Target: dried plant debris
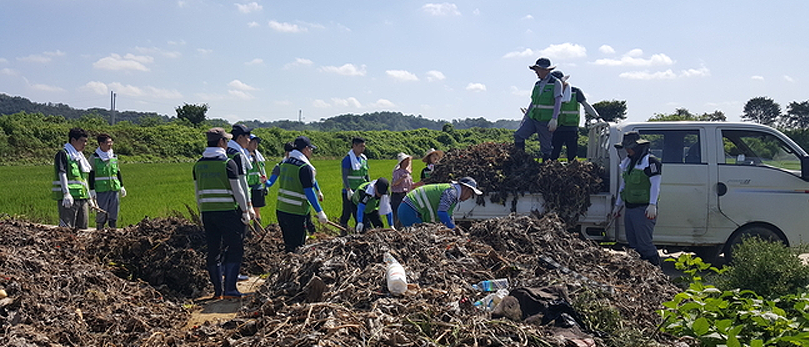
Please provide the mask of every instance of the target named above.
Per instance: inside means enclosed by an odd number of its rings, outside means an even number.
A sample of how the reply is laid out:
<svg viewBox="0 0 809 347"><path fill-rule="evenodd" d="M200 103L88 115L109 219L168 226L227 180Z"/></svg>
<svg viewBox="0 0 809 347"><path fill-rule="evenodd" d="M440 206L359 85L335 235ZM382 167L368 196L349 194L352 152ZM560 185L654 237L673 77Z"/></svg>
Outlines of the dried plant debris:
<svg viewBox="0 0 809 347"><path fill-rule="evenodd" d="M399 231L384 229L343 237L320 237L294 253L283 253L282 235L275 225L262 238L255 237L246 243L245 268L252 274L268 274L267 280L250 299L243 299L243 308L235 319L222 324L206 323L188 330L183 329L189 314L182 304L191 300L181 293L210 291L209 285L196 282L196 278L204 278L204 245L200 244L199 226L176 219L145 220L125 230L77 233L63 228L51 229L17 221L3 221L0 225L0 288L8 292L8 298L0 300L0 329L5 332L5 345L16 346L468 346L556 346L577 345L623 346L628 335L646 339L649 345L675 345L666 335L654 334L660 318L654 311L679 291L659 269L641 260L634 252L614 253L564 231L562 219L552 214L542 217L506 217L472 224L467 230L449 230L439 224L425 224ZM582 316L583 326L566 329L526 321L497 318L471 305L486 294L474 290L470 284L493 278L508 278L512 287L561 287ZM391 296L387 290L382 256L387 250L405 266L410 289L402 296ZM153 269L147 271L128 259L131 280L113 275L110 260L129 252L151 259ZM163 273L162 291L175 293L167 297L134 274L157 278L156 273ZM197 289L168 289L171 276L189 278L188 286ZM168 275L176 268L189 274ZM157 259L148 249L166 257ZM128 242L134 250L123 249Z"/></svg>
<svg viewBox="0 0 809 347"><path fill-rule="evenodd" d="M436 166L427 183L448 182L466 176L473 177L485 194L477 199L478 204L485 204L484 196L489 197L492 202L506 204L512 196L512 207L522 193L541 193L545 202L545 211L557 213L562 219L573 224L581 214L585 214L590 204L590 195L602 191L603 187L602 178L604 169L590 162L574 161L566 164L556 161L539 162L530 155L518 149L511 143L483 143L478 145L460 149L451 149Z"/></svg>

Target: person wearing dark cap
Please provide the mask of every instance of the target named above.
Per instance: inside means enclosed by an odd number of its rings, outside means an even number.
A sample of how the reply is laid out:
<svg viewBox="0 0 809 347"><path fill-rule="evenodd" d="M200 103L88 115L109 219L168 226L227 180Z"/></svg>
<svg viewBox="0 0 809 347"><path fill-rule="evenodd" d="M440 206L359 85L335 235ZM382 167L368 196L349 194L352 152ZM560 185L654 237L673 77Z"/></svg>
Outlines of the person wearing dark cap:
<svg viewBox="0 0 809 347"><path fill-rule="evenodd" d="M356 207L356 217L357 224L355 229L357 233L364 232L367 228L365 224L366 222L375 228L381 228L384 226L380 216L381 214L386 216L389 227L395 230L392 211L390 203L389 188L389 181L383 176L378 179L360 184L352 197L352 202Z"/></svg>
<svg viewBox="0 0 809 347"><path fill-rule="evenodd" d="M339 221L341 226L347 229L350 218L356 215L356 207L351 201L352 196L360 184L370 181L368 161L366 156L362 153L366 150L366 142L364 138L358 137L352 138L352 146L341 162L341 171L343 187L342 192L342 213Z"/></svg>
<svg viewBox="0 0 809 347"><path fill-rule="evenodd" d="M228 156L226 151L228 140L233 137L222 128L215 127L206 131L207 145L201 157L193 167L194 186L198 205L205 232L207 244L206 268L214 288L213 299L222 297L237 298L246 295L238 291L236 284L244 251L245 226L251 220L250 211L243 185L240 181L239 168L236 162Z"/></svg>
<svg viewBox="0 0 809 347"><path fill-rule="evenodd" d="M397 212L402 225L406 227L419 223L435 223L439 221L449 228L454 230L455 226L452 216L459 202L465 201L476 195L483 194L477 187L476 181L470 177L464 177L456 182L424 185L413 190L406 195Z"/></svg>
<svg viewBox="0 0 809 347"><path fill-rule="evenodd" d="M260 208L266 206L265 197L267 193L267 188L265 184L267 180L266 165L266 160L257 147L261 143L261 138L253 134L250 134L247 149L249 151L252 168L247 171L247 183L250 187L250 193L252 205L256 216L254 222L260 226L261 220Z"/></svg>
<svg viewBox="0 0 809 347"><path fill-rule="evenodd" d="M232 139L227 144L227 155L236 163L239 168L240 181L242 185L242 190L246 196L247 203L250 208L250 220L254 220L256 217L252 202L249 186L247 180L247 175L249 171L253 169L250 152L247 148L250 141L250 136L253 129L248 127L243 124L234 124L231 131Z"/></svg>
<svg viewBox="0 0 809 347"><path fill-rule="evenodd" d="M625 207L624 219L626 236L629 246L637 251L642 258L655 265L660 265L660 259L656 247L653 243L653 233L658 212L657 206L660 190L662 163L649 152L650 142L641 138L639 132L631 131L624 134L622 142L615 144L616 150L624 149L627 155L620 164L621 173L618 193L613 211L613 218L619 217L623 208Z"/></svg>
<svg viewBox="0 0 809 347"><path fill-rule="evenodd" d="M324 224L328 223L328 218L320 205L315 191L316 179L316 170L309 160L315 147L306 136L300 136L293 141L294 149L290 153L288 158L281 162L278 180L279 184L276 207L277 220L282 231L286 252L293 252L305 243L306 233L306 219L310 218L310 210L314 209L320 223Z"/></svg>
<svg viewBox="0 0 809 347"><path fill-rule="evenodd" d="M558 119L562 103L563 89L561 82L550 74L554 67L548 58L539 58L529 69L534 71L539 79L534 85L530 104L524 111L524 116L519 128L514 134L516 148L524 151L526 139L536 132L539 139L541 156L543 160L549 159L552 151L552 134L558 125Z"/></svg>
<svg viewBox="0 0 809 347"><path fill-rule="evenodd" d="M563 92L562 103L558 120L558 128L553 132L552 139L552 151L550 159L555 161L559 158L563 144L565 147L566 145L568 162L574 160L577 154L578 148L578 132L580 120L580 104L583 105L586 112L595 118L599 118L598 112L587 102L583 92L578 88L569 84L567 81L570 76L565 76L564 73L558 70L554 70L551 75L562 83L563 87Z"/></svg>

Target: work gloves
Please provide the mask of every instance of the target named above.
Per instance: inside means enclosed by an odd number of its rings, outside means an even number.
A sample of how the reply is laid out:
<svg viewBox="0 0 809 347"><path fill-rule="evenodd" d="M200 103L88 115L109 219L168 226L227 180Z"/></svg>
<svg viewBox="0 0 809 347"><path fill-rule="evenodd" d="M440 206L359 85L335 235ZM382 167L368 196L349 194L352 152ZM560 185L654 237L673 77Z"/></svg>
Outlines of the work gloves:
<svg viewBox="0 0 809 347"><path fill-rule="evenodd" d="M328 219L324 211L321 210L320 212L317 212L317 216L318 220L321 224L326 224L328 223Z"/></svg>
<svg viewBox="0 0 809 347"><path fill-rule="evenodd" d="M251 219L249 211L251 210L247 210L242 212L241 220L245 225L249 225Z"/></svg>
<svg viewBox="0 0 809 347"><path fill-rule="evenodd" d="M555 118L554 118L549 121L548 126L549 131L554 132L557 128L558 124L558 120Z"/></svg>
<svg viewBox="0 0 809 347"><path fill-rule="evenodd" d="M248 208L249 219L252 220L256 218L256 214L254 209L252 206L252 204L250 204Z"/></svg>
<svg viewBox="0 0 809 347"><path fill-rule="evenodd" d="M346 196L349 201L352 197L354 193L354 191L350 189L347 189L346 192Z"/></svg>
<svg viewBox="0 0 809 347"><path fill-rule="evenodd" d="M127 194L126 189L122 186L120 189L120 197L125 197Z"/></svg>
<svg viewBox="0 0 809 347"><path fill-rule="evenodd" d="M655 219L657 215L657 208L656 204L649 204L645 211L645 214L648 219Z"/></svg>
<svg viewBox="0 0 809 347"><path fill-rule="evenodd" d="M73 197L69 194L71 193L65 193L62 202L62 206L66 208L70 208L73 205L74 201Z"/></svg>
<svg viewBox="0 0 809 347"><path fill-rule="evenodd" d="M362 233L364 229L364 223L360 222L361 223L357 223L356 226L355 231L358 233Z"/></svg>

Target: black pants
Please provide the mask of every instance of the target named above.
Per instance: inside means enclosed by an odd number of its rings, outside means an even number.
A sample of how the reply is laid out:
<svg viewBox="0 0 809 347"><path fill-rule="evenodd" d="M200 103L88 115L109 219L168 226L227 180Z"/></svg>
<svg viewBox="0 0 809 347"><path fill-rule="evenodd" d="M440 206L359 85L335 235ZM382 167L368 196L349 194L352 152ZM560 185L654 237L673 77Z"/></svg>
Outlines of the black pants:
<svg viewBox="0 0 809 347"><path fill-rule="evenodd" d="M206 267L215 266L220 263L241 263L244 252L243 240L247 226L241 222L241 213L237 210L230 211L210 211L201 213L206 236L208 251L206 259Z"/></svg>
<svg viewBox="0 0 809 347"><path fill-rule="evenodd" d="M378 210L373 211L368 213L364 213L363 217L364 231L372 228L380 228L385 227L380 217Z"/></svg>
<svg viewBox="0 0 809 347"><path fill-rule="evenodd" d="M339 221L341 226L347 227L349 219L353 217L355 218L357 210L356 205L352 201L347 198L345 190L341 193L342 197L342 214Z"/></svg>
<svg viewBox="0 0 809 347"><path fill-rule="evenodd" d="M408 192L393 192L391 195L391 207L393 212L393 216L394 226L399 230L402 226L398 218L398 207L402 202L407 193Z"/></svg>
<svg viewBox="0 0 809 347"><path fill-rule="evenodd" d="M282 232L286 252L294 252L299 247L304 245L305 243L307 227L307 220L311 221L309 214L304 215L300 215L283 212L277 210L276 213L278 222Z"/></svg>
<svg viewBox="0 0 809 347"><path fill-rule="evenodd" d="M559 158L563 143L566 147L568 161L572 161L576 156L578 149L578 131L564 131L558 130L553 132L552 143L552 150L550 158L551 160L555 160Z"/></svg>

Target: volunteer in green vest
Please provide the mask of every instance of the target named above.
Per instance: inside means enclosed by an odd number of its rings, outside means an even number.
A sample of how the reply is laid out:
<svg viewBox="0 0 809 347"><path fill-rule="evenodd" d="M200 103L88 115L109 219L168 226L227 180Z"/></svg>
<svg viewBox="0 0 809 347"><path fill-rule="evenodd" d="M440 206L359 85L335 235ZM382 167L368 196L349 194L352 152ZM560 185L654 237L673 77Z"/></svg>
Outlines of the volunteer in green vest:
<svg viewBox="0 0 809 347"><path fill-rule="evenodd" d="M449 228L454 230L455 226L452 216L459 202L465 201L476 195L483 194L477 187L476 181L470 177L464 177L456 182L424 185L415 189L406 195L397 212L402 225L406 227L419 223L435 223L439 221Z"/></svg>
<svg viewBox="0 0 809 347"><path fill-rule="evenodd" d="M586 100L584 93L578 88L569 84L567 81L570 76L565 76L564 73L558 70L554 70L551 75L562 83L563 87L563 94L557 129L553 131L551 160L557 160L560 155L563 144L567 151L567 158L569 162L575 159L578 149L578 134L580 119L580 104L583 105L586 112L595 118L599 118L599 114Z"/></svg>
<svg viewBox="0 0 809 347"><path fill-rule="evenodd" d="M99 146L91 156L91 162L92 168L89 174L90 197L94 200L100 209L106 212L97 212L96 217L96 230L104 229L106 223L112 229L116 229L120 207L120 198L126 196L127 192L123 185L118 161L118 157L114 153L112 147L114 142L110 135L103 133L96 136Z"/></svg>
<svg viewBox="0 0 809 347"><path fill-rule="evenodd" d="M265 198L267 194L267 188L265 184L267 180L266 165L266 160L258 149L258 146L262 139L251 133L247 146L250 156L252 168L247 171L247 183L250 188L250 193L253 209L255 213L255 217L254 224L261 225L261 219L260 208L266 206Z"/></svg>
<svg viewBox="0 0 809 347"><path fill-rule="evenodd" d="M282 232L286 252L293 252L299 247L304 245L306 236L306 219L310 219L310 213L313 208L316 213L319 222L324 224L328 223L328 219L319 202L315 190L316 170L309 160L315 147L307 136L300 136L293 141L295 148L283 162L279 165L280 171L277 182L279 186L276 205L276 213L279 226Z"/></svg>
<svg viewBox="0 0 809 347"><path fill-rule="evenodd" d="M80 128L71 128L68 135L68 142L56 153L54 161L54 176L52 184L52 198L58 202L59 226L77 229L87 229L89 221L89 206L95 203L90 199L88 179L92 167L82 152L86 145L88 138L88 133Z"/></svg>
<svg viewBox="0 0 809 347"><path fill-rule="evenodd" d="M249 143L252 129L242 124L233 124L231 132L232 138L227 142L226 155L236 163L239 169L239 181L242 187L242 191L245 195L245 198L249 207L250 220L256 220L255 210L254 210L250 193L250 188L247 182L247 173L253 168L251 160L251 155L247 147Z"/></svg>
<svg viewBox="0 0 809 347"><path fill-rule="evenodd" d="M620 165L621 176L615 205L613 209L613 217L617 218L621 214L621 210L625 207L624 220L626 237L630 247L638 252L642 258L655 265L660 265L660 260L657 249L653 242L653 233L658 212L657 206L660 190L662 163L649 153L650 142L641 138L639 132L631 131L624 134L622 142L614 145L618 149L625 149L627 156L622 161Z"/></svg>
<svg viewBox="0 0 809 347"><path fill-rule="evenodd" d="M280 165L283 160L289 157L290 152L295 151L294 142L288 142L284 144L284 156L281 162L275 165L271 172L269 179L265 183L266 188L268 189L273 186L277 179L280 173ZM305 223L306 229L309 234L313 234L316 232L316 228L314 224L310 218L306 218ZM314 187L317 194L318 200L320 202L324 201L324 196L318 184L317 180L315 180Z"/></svg>
<svg viewBox="0 0 809 347"><path fill-rule="evenodd" d="M243 242L247 225L251 219L250 211L240 178L238 164L226 154L227 142L233 136L227 133L225 129L216 127L206 131L207 146L199 160L195 164L193 170L194 185L198 206L206 235L207 247L206 267L214 288L213 298L238 298L249 294L239 292L236 285L244 252Z"/></svg>
<svg viewBox="0 0 809 347"><path fill-rule="evenodd" d="M352 203L351 199L354 193L360 184L370 181L368 161L366 156L363 153L366 147L365 139L358 137L352 138L352 146L348 153L343 159L341 163L341 169L343 186L342 193L342 213L339 221L341 226L347 229L349 220L352 216L356 216L356 206Z"/></svg>
<svg viewBox="0 0 809 347"><path fill-rule="evenodd" d="M534 71L539 79L534 85L531 98L531 102L525 110L523 119L518 130L514 133L515 145L519 150L525 150L525 140L536 132L539 139L541 156L543 160L549 159L552 151L552 134L556 129L561 106L563 89L561 82L549 73L555 68L548 58L539 58L529 69Z"/></svg>
<svg viewBox="0 0 809 347"><path fill-rule="evenodd" d="M357 189L352 197L352 202L356 207L356 217L357 224L355 229L357 233L362 233L367 229L366 222L375 228L380 228L384 227L380 215L386 216L389 227L395 230L393 223L393 215L390 203L390 197L388 192L389 186L389 182L384 176L370 182L362 183Z"/></svg>

